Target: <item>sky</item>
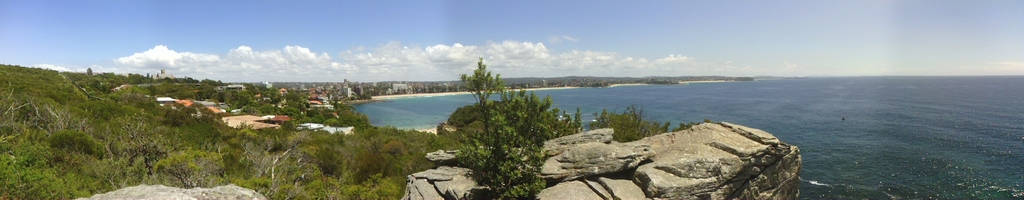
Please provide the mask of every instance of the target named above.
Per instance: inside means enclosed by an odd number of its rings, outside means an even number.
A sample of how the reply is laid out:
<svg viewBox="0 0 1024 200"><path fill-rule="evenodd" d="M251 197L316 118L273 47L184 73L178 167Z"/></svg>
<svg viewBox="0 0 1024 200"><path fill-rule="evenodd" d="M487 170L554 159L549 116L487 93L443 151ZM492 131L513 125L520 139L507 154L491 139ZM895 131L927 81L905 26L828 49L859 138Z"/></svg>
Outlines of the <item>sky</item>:
<svg viewBox="0 0 1024 200"><path fill-rule="evenodd" d="M450 81L475 69L481 57L489 69L506 77L609 76L622 77L665 76L899 76L1024 75L1024 1L728 1L276 1L135 1L123 0L105 1L0 0L0 63L68 71L156 74L162 69L176 76L237 82L339 82L346 79L352 81Z"/></svg>

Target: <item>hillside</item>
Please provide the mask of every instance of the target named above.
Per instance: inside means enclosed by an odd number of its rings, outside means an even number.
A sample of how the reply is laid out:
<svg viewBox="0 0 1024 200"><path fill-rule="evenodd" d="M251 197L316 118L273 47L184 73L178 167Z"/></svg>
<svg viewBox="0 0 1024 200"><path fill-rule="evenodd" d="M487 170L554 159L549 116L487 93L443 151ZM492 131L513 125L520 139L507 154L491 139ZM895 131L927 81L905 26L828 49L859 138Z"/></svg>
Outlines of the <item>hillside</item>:
<svg viewBox="0 0 1024 200"><path fill-rule="evenodd" d="M156 80L136 74L127 75L71 73L9 65L0 65L0 126L0 183L0 199L65 199L83 197L141 184L180 187L210 187L232 184L252 189L272 199L298 198L302 199L337 198L356 199L395 199L401 197L406 174L431 168L433 164L422 158L429 151L456 145L452 140L430 134L387 127L372 127L365 116L342 104L336 104L337 110L310 109L303 93L277 94L276 89L248 86L244 91L221 91L214 89L224 83L211 80L196 80L189 78ZM175 103L160 106L155 100L156 96L226 103L243 114L258 115L288 115L292 120L284 123L277 129L231 128L219 119L230 114L217 114L202 106L186 106ZM356 127L352 135L332 134L325 131L296 130L298 123L319 123Z"/></svg>
<svg viewBox="0 0 1024 200"><path fill-rule="evenodd" d="M13 94L40 97L53 100L57 103L66 103L86 100L86 96L81 92L77 91L69 80L61 76L59 72L51 70L24 67L0 64L0 89Z"/></svg>

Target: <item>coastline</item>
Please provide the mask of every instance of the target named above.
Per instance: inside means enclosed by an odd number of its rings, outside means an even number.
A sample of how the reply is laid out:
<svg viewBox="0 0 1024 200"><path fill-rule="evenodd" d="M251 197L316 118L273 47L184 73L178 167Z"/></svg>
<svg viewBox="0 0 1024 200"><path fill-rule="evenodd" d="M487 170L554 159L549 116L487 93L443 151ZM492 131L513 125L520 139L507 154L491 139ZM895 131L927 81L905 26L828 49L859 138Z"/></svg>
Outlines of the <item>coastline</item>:
<svg viewBox="0 0 1024 200"><path fill-rule="evenodd" d="M460 95L471 94L468 92L444 92L440 93L428 93L406 94L392 95L374 96L373 99L378 100L383 100L396 99L407 98L428 97L445 96L456 95ZM545 88L538 88L516 89L508 89L514 91L522 90L531 91L544 90L567 89L573 89L579 87L547 87Z"/></svg>
<svg viewBox="0 0 1024 200"><path fill-rule="evenodd" d="M698 83L712 83L729 82L733 82L735 81L717 80L713 80L709 81L680 81L677 83L681 84Z"/></svg>
<svg viewBox="0 0 1024 200"><path fill-rule="evenodd" d="M641 86L648 85L650 84L642 83L629 83L625 84L612 84L606 87L610 88L612 87L627 86Z"/></svg>

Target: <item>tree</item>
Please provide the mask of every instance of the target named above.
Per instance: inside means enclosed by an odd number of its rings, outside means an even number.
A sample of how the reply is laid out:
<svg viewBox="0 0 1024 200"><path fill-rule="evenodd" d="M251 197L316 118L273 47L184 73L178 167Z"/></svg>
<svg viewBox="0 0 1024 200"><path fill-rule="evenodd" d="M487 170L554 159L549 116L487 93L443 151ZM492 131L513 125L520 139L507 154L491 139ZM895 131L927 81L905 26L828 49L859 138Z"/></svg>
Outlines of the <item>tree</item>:
<svg viewBox="0 0 1024 200"><path fill-rule="evenodd" d="M91 68L87 68L86 74L90 76L94 75L93 74L93 72Z"/></svg>
<svg viewBox="0 0 1024 200"><path fill-rule="evenodd" d="M552 102L550 97L541 99L532 93L528 94L524 91L514 92L507 92L499 75L493 76L487 71L482 58L472 76L462 74L461 78L478 101L477 105L484 125L484 131L479 133L469 133L469 141L458 153L459 160L467 167L473 170L472 177L475 181L490 188L486 198L525 198L533 196L545 187L545 182L538 175L545 158L543 151L543 142L552 138L578 131L580 126L579 120L566 115L560 117L557 109L550 109ZM500 94L501 102L491 102L490 96L494 94Z"/></svg>

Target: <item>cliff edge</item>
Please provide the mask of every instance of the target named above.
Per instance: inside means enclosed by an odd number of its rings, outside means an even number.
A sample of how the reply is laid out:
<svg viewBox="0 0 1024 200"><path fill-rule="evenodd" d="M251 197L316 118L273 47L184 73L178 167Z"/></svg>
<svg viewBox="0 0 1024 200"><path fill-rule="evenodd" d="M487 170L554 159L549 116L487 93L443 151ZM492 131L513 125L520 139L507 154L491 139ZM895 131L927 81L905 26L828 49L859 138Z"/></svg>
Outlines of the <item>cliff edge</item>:
<svg viewBox="0 0 1024 200"><path fill-rule="evenodd" d="M537 195L537 199L762 199L796 199L799 194L801 159L798 147L784 143L772 135L764 131L730 123L723 122L699 124L687 130L661 134L626 143L612 142L612 129L594 130L558 138L544 143L549 157L542 168L541 177L548 181L548 186ZM428 155L428 159L439 163L440 167L409 175L404 199L469 199L476 191L484 189L467 177L471 170L455 166L451 151L438 151Z"/></svg>

